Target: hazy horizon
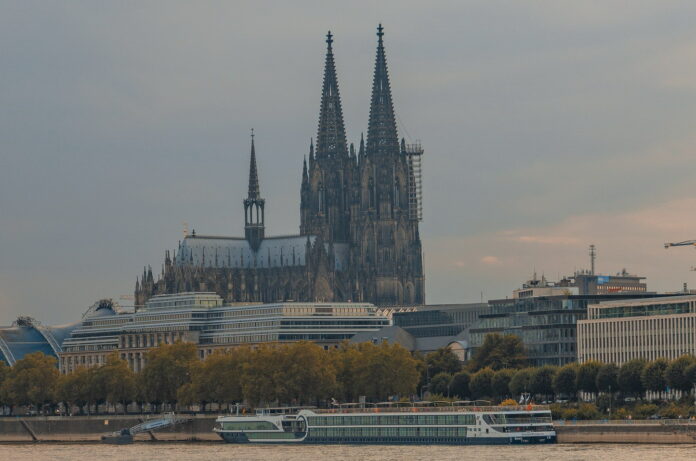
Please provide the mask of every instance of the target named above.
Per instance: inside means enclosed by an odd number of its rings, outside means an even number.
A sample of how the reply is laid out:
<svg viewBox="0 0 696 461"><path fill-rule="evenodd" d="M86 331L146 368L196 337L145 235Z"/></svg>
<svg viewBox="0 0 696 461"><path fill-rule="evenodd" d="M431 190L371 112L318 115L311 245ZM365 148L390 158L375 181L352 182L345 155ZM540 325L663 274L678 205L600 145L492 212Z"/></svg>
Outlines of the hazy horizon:
<svg viewBox="0 0 696 461"><path fill-rule="evenodd" d="M147 264L158 274L166 250L176 249L185 221L200 234L243 236L243 198L246 193L250 128L255 128L261 194L266 200L266 235L298 234L301 164L316 133L327 30L331 29L348 139L357 145L367 126L377 23L382 22L399 135L424 146L424 220L421 224L428 304L468 302L507 297L536 271L552 280L589 267L588 245L597 245L597 272L612 274L625 270L646 277L650 291L678 291L684 282L696 289L696 254L688 248L663 249L664 242L696 239L695 155L696 97L696 4L687 1L485 2L393 2L337 4L309 2L79 2L0 1L0 57L4 65L0 86L0 324L9 324L19 315L31 315L46 324L73 323L96 299L132 295L136 278Z"/></svg>

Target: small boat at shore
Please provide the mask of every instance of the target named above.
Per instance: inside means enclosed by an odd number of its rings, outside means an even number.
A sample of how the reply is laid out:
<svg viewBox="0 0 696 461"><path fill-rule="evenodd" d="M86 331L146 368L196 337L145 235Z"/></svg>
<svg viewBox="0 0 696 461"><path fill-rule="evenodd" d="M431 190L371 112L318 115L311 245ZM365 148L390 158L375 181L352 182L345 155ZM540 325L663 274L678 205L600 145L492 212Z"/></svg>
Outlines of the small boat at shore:
<svg viewBox="0 0 696 461"><path fill-rule="evenodd" d="M296 443L321 444L421 444L470 445L555 443L556 439L550 409L544 406L478 406L464 402L441 406L410 404L382 404L369 408L353 404L343 405L330 409L300 408L265 408L256 410L255 414L221 416L217 418L214 430L228 443Z"/></svg>

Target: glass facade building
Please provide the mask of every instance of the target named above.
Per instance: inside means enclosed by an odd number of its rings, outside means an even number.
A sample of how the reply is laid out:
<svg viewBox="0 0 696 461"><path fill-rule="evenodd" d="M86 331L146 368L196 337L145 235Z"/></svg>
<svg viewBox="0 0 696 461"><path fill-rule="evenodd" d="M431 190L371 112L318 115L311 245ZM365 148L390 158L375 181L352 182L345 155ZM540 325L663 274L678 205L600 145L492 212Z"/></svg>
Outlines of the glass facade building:
<svg viewBox="0 0 696 461"><path fill-rule="evenodd" d="M631 294L579 295L566 295L505 299L489 301L490 311L479 316L479 321L469 329L471 346L476 349L482 345L487 333L513 334L521 338L526 347L531 366L554 365L562 365L578 360L577 345L577 322L586 318L589 305L608 300L624 300L657 296L651 293Z"/></svg>

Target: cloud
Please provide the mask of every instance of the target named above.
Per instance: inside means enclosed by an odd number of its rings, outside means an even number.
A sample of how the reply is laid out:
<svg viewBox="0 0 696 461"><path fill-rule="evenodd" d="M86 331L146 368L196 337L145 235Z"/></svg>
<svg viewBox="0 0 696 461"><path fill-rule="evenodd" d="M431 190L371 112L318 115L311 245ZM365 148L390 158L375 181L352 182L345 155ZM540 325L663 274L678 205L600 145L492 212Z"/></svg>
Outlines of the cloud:
<svg viewBox="0 0 696 461"><path fill-rule="evenodd" d="M480 259L480 262L487 265L497 265L501 263L500 259L498 257L489 255L485 256Z"/></svg>

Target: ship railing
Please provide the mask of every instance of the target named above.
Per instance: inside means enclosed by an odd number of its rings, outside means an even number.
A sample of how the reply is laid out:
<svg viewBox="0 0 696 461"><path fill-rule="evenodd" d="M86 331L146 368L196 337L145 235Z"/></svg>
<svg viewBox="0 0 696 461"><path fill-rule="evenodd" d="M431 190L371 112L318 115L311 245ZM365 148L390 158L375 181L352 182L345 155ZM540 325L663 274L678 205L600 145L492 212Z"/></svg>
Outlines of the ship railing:
<svg viewBox="0 0 696 461"><path fill-rule="evenodd" d="M525 411L548 411L550 407L543 405L526 405L504 406L480 405L420 405L417 403L394 403L388 406L386 401L381 403L349 404L336 405L334 408L312 410L316 413L344 413L367 412L444 412L496 412L501 413Z"/></svg>

